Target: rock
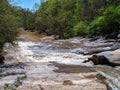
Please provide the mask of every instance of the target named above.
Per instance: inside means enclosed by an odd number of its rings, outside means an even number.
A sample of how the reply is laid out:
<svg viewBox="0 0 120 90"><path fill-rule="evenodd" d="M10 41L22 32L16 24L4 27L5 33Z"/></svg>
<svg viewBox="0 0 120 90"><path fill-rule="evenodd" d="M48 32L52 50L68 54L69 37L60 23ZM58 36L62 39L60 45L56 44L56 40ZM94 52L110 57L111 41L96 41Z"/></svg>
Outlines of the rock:
<svg viewBox="0 0 120 90"><path fill-rule="evenodd" d="M63 85L74 85L72 81L70 80L65 80L63 83Z"/></svg>
<svg viewBox="0 0 120 90"><path fill-rule="evenodd" d="M111 48L98 48L94 49L90 49L83 53L83 55L90 55L98 53L105 51L111 50L109 49Z"/></svg>
<svg viewBox="0 0 120 90"><path fill-rule="evenodd" d="M106 65L110 65L110 63L108 59L104 56L102 55L100 56L96 55L91 56L93 57L87 58L89 59L83 62L85 63L91 61L95 64L93 65L99 65L97 64Z"/></svg>
<svg viewBox="0 0 120 90"><path fill-rule="evenodd" d="M89 59L83 62L84 63L91 61L95 64L93 65L99 65L97 64L103 65L116 66L120 66L120 56L119 58L120 54L120 49L118 49L118 50L106 52L96 55L91 56L93 57L87 58Z"/></svg>
<svg viewBox="0 0 120 90"><path fill-rule="evenodd" d="M117 37L117 40L120 44L120 30Z"/></svg>
<svg viewBox="0 0 120 90"><path fill-rule="evenodd" d="M104 42L107 43L113 42L113 43L117 41L114 39L108 39Z"/></svg>
<svg viewBox="0 0 120 90"><path fill-rule="evenodd" d="M4 64L5 57L2 55L0 55L0 64Z"/></svg>
<svg viewBox="0 0 120 90"><path fill-rule="evenodd" d="M3 75L4 76L17 75L21 75L26 74L26 72L21 70L22 71L18 70L19 71L16 71L4 72Z"/></svg>
<svg viewBox="0 0 120 90"><path fill-rule="evenodd" d="M102 81L105 81L106 79L107 78L102 75L98 73L96 76L96 78Z"/></svg>
<svg viewBox="0 0 120 90"><path fill-rule="evenodd" d="M9 49L9 48L13 48L13 45L10 43L5 43L4 46L4 48Z"/></svg>
<svg viewBox="0 0 120 90"><path fill-rule="evenodd" d="M111 50L115 50L120 49L120 43L118 43L114 44L112 47L111 45Z"/></svg>
<svg viewBox="0 0 120 90"><path fill-rule="evenodd" d="M120 49L116 49L118 50L112 51L104 52L97 55L104 55L110 62L111 63L116 65L120 65Z"/></svg>
<svg viewBox="0 0 120 90"><path fill-rule="evenodd" d="M117 38L120 39L120 34L118 34Z"/></svg>
<svg viewBox="0 0 120 90"><path fill-rule="evenodd" d="M91 41L95 41L103 37L101 36L93 36L95 37L91 37L90 40Z"/></svg>
<svg viewBox="0 0 120 90"><path fill-rule="evenodd" d="M86 48L86 49L81 52L79 52L79 54L88 55L90 55L100 53L106 51L111 51L115 50L120 49L120 43L117 43L113 44L106 44L95 46L90 47L90 46ZM83 51L84 51L84 52L83 53Z"/></svg>
<svg viewBox="0 0 120 90"><path fill-rule="evenodd" d="M90 41L94 41L98 39L98 38L93 37L95 38L90 38Z"/></svg>
<svg viewBox="0 0 120 90"><path fill-rule="evenodd" d="M41 38L41 41L46 41L44 42L56 40L60 37L56 35L51 35L53 36L48 36Z"/></svg>
<svg viewBox="0 0 120 90"><path fill-rule="evenodd" d="M19 68L24 69L25 65L26 67L27 65L21 62L17 63L16 65L16 63L14 64L10 64L0 65L0 68Z"/></svg>

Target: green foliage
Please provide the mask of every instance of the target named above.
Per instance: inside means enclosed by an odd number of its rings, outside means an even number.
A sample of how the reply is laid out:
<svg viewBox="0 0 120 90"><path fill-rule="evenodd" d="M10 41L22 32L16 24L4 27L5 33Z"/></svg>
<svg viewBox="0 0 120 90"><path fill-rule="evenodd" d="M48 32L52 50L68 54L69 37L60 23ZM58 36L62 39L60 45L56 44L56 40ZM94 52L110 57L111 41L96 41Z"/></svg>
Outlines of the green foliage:
<svg viewBox="0 0 120 90"><path fill-rule="evenodd" d="M36 23L36 29L40 32L45 32L49 35L54 34L56 34L60 36L60 38L69 38L75 36L85 35L88 34L88 30L90 30L90 33L93 34L105 34L109 31L108 30L114 29L112 27L108 28L114 23L110 21L114 21L115 17L119 17L119 15L113 17L111 13L112 9L109 13L108 6L118 6L120 3L120 1L118 0L114 1L116 0L48 0L43 2L42 2L37 12ZM86 23L90 23L89 27L88 25L87 27ZM108 18L108 21L107 18L108 17L109 17L109 14L112 18ZM114 28L116 25L115 23L115 25ZM118 10L117 12L119 12ZM103 13L104 11L104 15ZM118 20L117 22L119 22Z"/></svg>
<svg viewBox="0 0 120 90"><path fill-rule="evenodd" d="M94 20L89 24L88 29L90 34L95 35L101 34L101 29L102 31L103 26L105 23L104 17L102 16L100 16Z"/></svg>
<svg viewBox="0 0 120 90"><path fill-rule="evenodd" d="M80 20L76 20L79 18L74 15L75 14L75 10L74 12L73 8L76 8L76 13L77 11L79 6L75 4L77 4L77 2L76 1L70 0L49 0L47 1L42 3L38 11L37 10L36 26L37 26L36 29L40 31L38 32L45 32L49 35L53 34L60 35L61 38L68 38L73 36L72 33L72 31L71 31L74 26L75 22L77 23Z"/></svg>
<svg viewBox="0 0 120 90"><path fill-rule="evenodd" d="M0 12L3 12L1 13L0 14L0 54L2 52L2 48L4 44L4 43L9 42L10 43L14 43L12 42L16 40L17 32L17 26L18 22L17 24L17 18L15 17L14 16L10 11L11 9L11 7L7 1L8 0L0 0Z"/></svg>
<svg viewBox="0 0 120 90"><path fill-rule="evenodd" d="M5 84L4 86L4 90L17 90L18 87L22 84L23 80L27 78L27 76L25 74L24 76L18 77L17 78L14 82L13 84Z"/></svg>
<svg viewBox="0 0 120 90"><path fill-rule="evenodd" d="M24 9L19 7L13 6L10 5L7 0L0 0L0 47L0 53L2 50L2 46L3 48L4 43L8 42L13 43L16 39L17 33L16 29L20 27L22 27L26 29L27 30L32 30L36 29L37 31L41 33L44 32L48 34L46 35L52 35L52 34L61 36L59 37L61 38L68 38L76 36L81 36L86 35L90 33L92 35L102 35L111 34L115 36L120 29L120 0L40 0L42 1L40 5L38 10L36 12L32 12L28 9Z"/></svg>
<svg viewBox="0 0 120 90"><path fill-rule="evenodd" d="M18 20L18 27L26 28L24 29L26 30L31 30L35 29L35 13L32 12L28 9L24 9L20 7L12 6L11 9L12 7L12 12L14 16L15 17L16 17L17 22Z"/></svg>
<svg viewBox="0 0 120 90"><path fill-rule="evenodd" d="M75 36L79 36L79 35L83 36L88 34L87 25L85 22L81 21L76 25L74 26L73 31Z"/></svg>
<svg viewBox="0 0 120 90"><path fill-rule="evenodd" d="M113 35L115 37L120 29L120 5L118 6L110 6L104 11L102 16L97 17L96 19L91 22L88 28L90 32L90 33L94 35L95 34L100 34L104 35L109 34Z"/></svg>
<svg viewBox="0 0 120 90"><path fill-rule="evenodd" d="M28 9L18 9L18 12L22 12L20 13L23 14L18 16L21 18L21 27L25 28L25 30L31 30L35 29L35 13L32 12Z"/></svg>
<svg viewBox="0 0 120 90"><path fill-rule="evenodd" d="M4 45L6 42L11 43L13 44L16 39L18 33L17 29L22 27L28 30L32 30L35 29L35 13L34 13L27 9L22 9L22 8L10 5L8 1L10 0L0 0L0 13L1 11L0 16L0 54L2 51L2 49Z"/></svg>

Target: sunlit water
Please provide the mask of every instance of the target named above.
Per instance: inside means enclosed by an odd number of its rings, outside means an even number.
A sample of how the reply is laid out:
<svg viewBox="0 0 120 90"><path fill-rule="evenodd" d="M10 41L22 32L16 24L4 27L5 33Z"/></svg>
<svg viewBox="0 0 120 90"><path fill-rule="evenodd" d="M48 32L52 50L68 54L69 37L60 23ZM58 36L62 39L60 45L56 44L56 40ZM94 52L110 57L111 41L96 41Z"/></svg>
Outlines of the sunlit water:
<svg viewBox="0 0 120 90"><path fill-rule="evenodd" d="M51 43L44 43L46 42L42 43L38 43L26 42L19 42L20 52L25 56L21 56L24 57L28 58L28 59L33 61L36 62L50 62L54 61L60 63L66 64L81 65L79 64L84 65L88 65L88 66L92 64L88 63L88 64L81 63L85 60L87 60L88 56L79 55L74 53L69 52L71 51L71 49L69 50L65 49L67 50L63 49L54 49L56 48L52 49L54 48L50 46L52 46Z"/></svg>
<svg viewBox="0 0 120 90"><path fill-rule="evenodd" d="M112 90L120 90L120 67L113 68L108 66L94 66L92 62L84 63L82 63L85 59L86 61L89 56L90 58L90 55L86 55L86 56L81 54L77 54L73 52L77 50L83 50L81 46L81 48L72 48L66 49L54 47L54 44L60 43L65 41L63 40L64 41L59 41L43 42L27 42L19 41L18 44L18 53L17 51L15 56L16 58L17 59L22 62L39 62L43 63L56 62L61 64L76 65L86 66L90 67L94 67L94 71L95 70L99 73L107 78L106 83L108 83L109 87L111 87ZM42 64L40 68L34 68L34 70L32 70L28 73L30 74L40 71L38 72L42 74L43 72L47 74L51 73L47 71L52 71L58 68L54 66L48 66L50 67L43 65L42 67Z"/></svg>

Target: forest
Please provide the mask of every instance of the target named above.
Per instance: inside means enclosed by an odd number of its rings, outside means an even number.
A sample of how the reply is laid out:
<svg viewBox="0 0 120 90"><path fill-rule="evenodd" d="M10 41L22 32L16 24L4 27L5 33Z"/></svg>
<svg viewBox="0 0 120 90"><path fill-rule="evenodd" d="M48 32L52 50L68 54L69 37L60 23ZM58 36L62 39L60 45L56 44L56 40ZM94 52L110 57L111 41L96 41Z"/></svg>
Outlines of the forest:
<svg viewBox="0 0 120 90"><path fill-rule="evenodd" d="M26 30L35 31L39 33L45 33L48 35L59 35L60 38L65 39L73 37L82 36L94 36L98 35L105 36L105 35L113 38L116 38L117 35L120 30L120 0L41 0L39 8L34 12L28 9L26 9L12 5L10 4L10 0L0 0L0 47L0 52L2 52L2 49L5 43L7 42L12 43L14 44L14 40L15 41L19 31L19 28L23 28Z"/></svg>

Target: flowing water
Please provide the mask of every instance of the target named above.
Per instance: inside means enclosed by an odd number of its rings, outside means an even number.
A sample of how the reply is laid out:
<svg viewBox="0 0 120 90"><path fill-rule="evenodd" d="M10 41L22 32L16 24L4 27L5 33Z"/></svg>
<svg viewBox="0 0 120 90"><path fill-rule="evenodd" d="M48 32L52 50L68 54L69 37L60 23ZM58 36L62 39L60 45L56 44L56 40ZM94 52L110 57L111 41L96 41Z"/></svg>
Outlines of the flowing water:
<svg viewBox="0 0 120 90"><path fill-rule="evenodd" d="M108 85L112 90L120 90L120 67L117 67L113 68L108 66L104 66L98 65L99 66L94 66L92 62L85 63L81 63L85 60L87 60L88 56L89 58L91 56L89 55L76 54L75 52L79 50L80 51L84 52L83 47L83 43L82 41L78 39L73 39L75 40L69 40L69 42L64 40L60 40L45 42L29 42L19 41L18 44L17 49L12 50L8 49L8 50L12 57L13 56L15 57L14 60L19 62L23 62L27 64L28 66L24 68L25 72L26 70L27 78L23 83L18 89L19 90L25 90L26 88L29 90L42 90L43 87L45 90L91 90L107 90L106 87L106 85L100 82L96 77L96 76L98 73L106 78L105 81ZM68 85L66 86L63 84L65 80L71 80L73 84L70 86ZM85 44L89 46L88 43L84 43L85 46ZM10 59L9 56L8 54L8 59Z"/></svg>

